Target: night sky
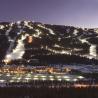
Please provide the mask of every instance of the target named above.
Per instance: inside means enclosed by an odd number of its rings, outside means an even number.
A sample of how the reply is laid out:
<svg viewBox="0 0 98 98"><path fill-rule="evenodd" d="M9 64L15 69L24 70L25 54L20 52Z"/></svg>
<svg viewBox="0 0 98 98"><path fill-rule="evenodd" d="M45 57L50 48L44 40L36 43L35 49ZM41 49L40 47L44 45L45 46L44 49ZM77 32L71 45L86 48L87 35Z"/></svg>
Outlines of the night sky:
<svg viewBox="0 0 98 98"><path fill-rule="evenodd" d="M54 24L67 25L71 25L81 27L98 27L98 0L0 0L0 21L11 21L26 20L30 20L45 23Z"/></svg>

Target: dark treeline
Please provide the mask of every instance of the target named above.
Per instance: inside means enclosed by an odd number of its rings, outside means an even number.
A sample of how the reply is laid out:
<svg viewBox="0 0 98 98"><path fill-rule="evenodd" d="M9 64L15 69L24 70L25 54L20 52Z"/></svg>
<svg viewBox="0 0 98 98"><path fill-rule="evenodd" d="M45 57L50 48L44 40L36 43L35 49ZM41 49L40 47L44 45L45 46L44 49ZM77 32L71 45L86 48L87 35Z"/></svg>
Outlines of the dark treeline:
<svg viewBox="0 0 98 98"><path fill-rule="evenodd" d="M53 54L49 55L38 55L31 57L33 58L27 59L31 61L29 62L28 63L26 59L20 60L15 60L10 63L11 64L17 64L15 65L20 64L29 65L27 64L34 65L41 65L45 64L43 65L48 64L91 64L89 65L93 64L91 65L97 65L98 64L98 60L86 58L87 57L82 57L75 55L66 55L54 54L56 55ZM36 59L36 61L33 60Z"/></svg>
<svg viewBox="0 0 98 98"><path fill-rule="evenodd" d="M74 55L62 55L56 54L58 55L41 55L33 57L36 58L40 60L40 62L54 63L56 64L57 62L57 64L60 63L66 64L64 63L69 64L74 64L72 63L79 64L98 64L98 60L93 59L89 59L85 57L82 57Z"/></svg>
<svg viewBox="0 0 98 98"><path fill-rule="evenodd" d="M97 91L98 93L98 88L93 87L85 88L76 88L72 87L68 88L60 87L62 88L51 88L43 87L39 88L21 87L22 88L14 87L8 87L10 88L4 87L6 88L0 88L0 98L98 98L98 94Z"/></svg>

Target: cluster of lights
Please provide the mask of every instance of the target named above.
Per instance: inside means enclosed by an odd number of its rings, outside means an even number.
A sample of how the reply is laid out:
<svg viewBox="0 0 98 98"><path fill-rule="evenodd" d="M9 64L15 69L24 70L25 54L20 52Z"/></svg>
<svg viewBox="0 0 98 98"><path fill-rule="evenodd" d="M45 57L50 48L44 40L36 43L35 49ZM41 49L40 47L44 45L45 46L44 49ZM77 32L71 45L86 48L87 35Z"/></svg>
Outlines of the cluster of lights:
<svg viewBox="0 0 98 98"><path fill-rule="evenodd" d="M83 43L88 43L86 44L90 45L89 51L89 55L84 56L85 57L89 58L90 59L95 58L97 56L97 52L96 48L97 46L92 44L87 41L87 39L78 39ZM83 57L83 56L82 56L82 57Z"/></svg>
<svg viewBox="0 0 98 98"><path fill-rule="evenodd" d="M28 27L30 28L28 29L33 29L33 27L28 24L30 21L24 21L24 25Z"/></svg>
<svg viewBox="0 0 98 98"><path fill-rule="evenodd" d="M29 36L29 38L28 43L32 43L33 39L32 36Z"/></svg>
<svg viewBox="0 0 98 98"><path fill-rule="evenodd" d="M14 23L15 22L10 23L10 27L11 27L15 24Z"/></svg>
<svg viewBox="0 0 98 98"><path fill-rule="evenodd" d="M96 57L97 56L96 52L97 53L96 49L96 45L91 45L89 51L90 51L90 55Z"/></svg>
<svg viewBox="0 0 98 98"><path fill-rule="evenodd" d="M77 35L78 32L76 28L74 31L74 35Z"/></svg>
<svg viewBox="0 0 98 98"><path fill-rule="evenodd" d="M54 53L61 54L67 54L71 55L71 52L64 50L59 51L57 50L52 49L47 46L46 49L46 50L50 51Z"/></svg>
<svg viewBox="0 0 98 98"><path fill-rule="evenodd" d="M38 33L32 35L35 37L40 38L39 36L43 33L40 31L41 30L36 29L35 31Z"/></svg>
<svg viewBox="0 0 98 98"><path fill-rule="evenodd" d="M97 28L93 30L95 31L94 32L98 33L98 28Z"/></svg>
<svg viewBox="0 0 98 98"><path fill-rule="evenodd" d="M0 25L0 29L4 29L5 28L4 25Z"/></svg>
<svg viewBox="0 0 98 98"><path fill-rule="evenodd" d="M35 78L37 77L33 78L33 80L39 80L39 78Z"/></svg>
<svg viewBox="0 0 98 98"><path fill-rule="evenodd" d="M4 60L4 61L7 65L11 60L19 59L23 59L22 58L25 52L25 50L23 41L28 35L29 37L28 43L32 43L33 39L32 37L35 36L33 37L42 38L39 36L43 33L38 29L36 29L34 30L38 33L32 34L32 36L29 36L29 34L22 35L21 37L22 38L18 40L18 43L15 49L12 50L12 52L7 52L6 56ZM86 43L90 45L89 52L89 56L88 54L86 55L81 56L83 55L80 55L80 57L86 57L90 59L98 57L97 56L97 54L96 45L91 44L86 38L84 39L79 38L79 39L82 43ZM59 54L67 54L71 55L71 50L68 51L64 50L59 51L54 49L52 49L47 46L46 49L50 51L51 52ZM38 27L42 28L49 31L49 32L48 36L50 34L55 35L55 34L52 29L48 28L44 25L40 24L38 24ZM6 35L7 35L10 42L14 43L15 39L12 40L10 37L11 36L8 36L10 31L12 30L12 25L13 27L14 23L10 23L10 28L6 31ZM30 29L34 29L33 26L32 26L28 23L31 21L24 21L24 25L30 28ZM73 35L77 35L78 31L76 28L73 33L75 34ZM55 44L54 47L61 48L61 46L57 44ZM0 29L4 29L5 27L4 25L0 25ZM20 25L21 21L18 21L17 24ZM62 40L60 39L62 38L58 37L58 41ZM71 31L69 30L71 29L67 29L67 32ZM98 30L98 29L95 29L96 33ZM19 34L21 33L20 31ZM43 48L42 46L41 48Z"/></svg>
<svg viewBox="0 0 98 98"><path fill-rule="evenodd" d="M4 77L6 78L4 80L3 77L0 77L0 83L7 82L5 81L10 82L27 82L35 80L39 80L43 81L47 80L54 81L55 80L60 81L64 80L62 81L69 81L70 82L71 81L76 82L76 81L84 79L84 77L83 76L69 75L64 75L66 74L61 75L55 74L51 75L41 74L34 74L30 73L22 74L14 74L6 73Z"/></svg>
<svg viewBox="0 0 98 98"><path fill-rule="evenodd" d="M38 24L38 26L49 31L50 34L55 35L55 34L52 29L48 28L47 28L44 26L40 24Z"/></svg>
<svg viewBox="0 0 98 98"><path fill-rule="evenodd" d="M4 83L6 81L2 79L1 81L0 79L0 83Z"/></svg>
<svg viewBox="0 0 98 98"><path fill-rule="evenodd" d="M56 47L60 48L62 46L55 44L54 47Z"/></svg>
<svg viewBox="0 0 98 98"><path fill-rule="evenodd" d="M25 52L25 50L23 40L29 35L27 34L23 35L22 35L21 39L18 40L18 43L16 47L11 53L7 54L4 60L4 61L6 64L10 62L12 60L21 59L23 55Z"/></svg>

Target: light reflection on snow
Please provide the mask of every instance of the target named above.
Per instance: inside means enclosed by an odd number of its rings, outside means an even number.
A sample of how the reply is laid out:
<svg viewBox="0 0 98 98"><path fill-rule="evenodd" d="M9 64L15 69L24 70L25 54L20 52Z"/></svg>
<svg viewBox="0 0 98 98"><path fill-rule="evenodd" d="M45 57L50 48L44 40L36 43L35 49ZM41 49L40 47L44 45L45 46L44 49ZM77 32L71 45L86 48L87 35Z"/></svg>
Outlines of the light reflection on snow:
<svg viewBox="0 0 98 98"><path fill-rule="evenodd" d="M24 35L23 36L22 34L21 39L18 40L18 43L16 47L11 53L7 54L5 60L12 60L21 59L25 52L25 48L24 45L23 40L27 38L26 37L29 35L27 34Z"/></svg>

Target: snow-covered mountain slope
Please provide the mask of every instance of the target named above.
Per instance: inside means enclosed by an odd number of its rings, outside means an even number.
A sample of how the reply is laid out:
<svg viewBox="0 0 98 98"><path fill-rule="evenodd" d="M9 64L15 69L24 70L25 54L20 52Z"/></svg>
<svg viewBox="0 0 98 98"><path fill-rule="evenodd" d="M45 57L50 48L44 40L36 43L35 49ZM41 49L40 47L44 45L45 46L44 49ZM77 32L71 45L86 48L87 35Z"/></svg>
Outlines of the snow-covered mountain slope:
<svg viewBox="0 0 98 98"><path fill-rule="evenodd" d="M73 27L74 26L66 26L54 25L44 24L36 22L26 21L19 21L14 23L4 22L0 23L0 60L2 60L7 63L8 62L12 60L25 59L33 59L31 58L37 55L53 55L58 54L63 55L75 55L80 57L84 57L90 59L98 59L98 30L97 28L93 29L89 29L85 28L85 29Z"/></svg>

